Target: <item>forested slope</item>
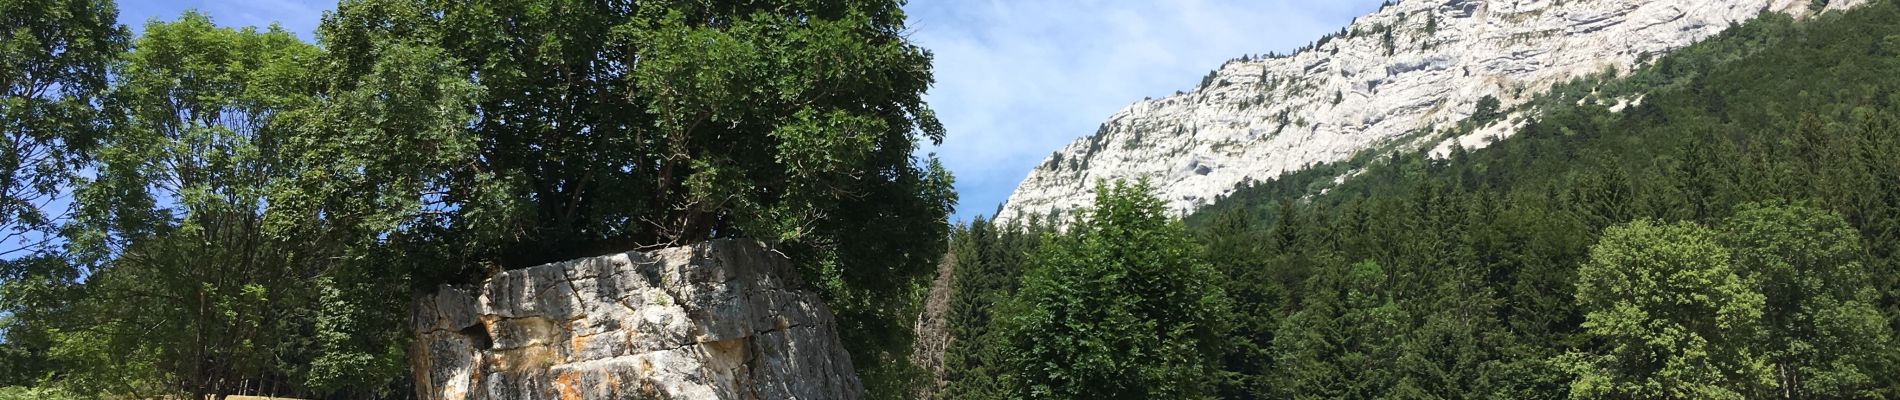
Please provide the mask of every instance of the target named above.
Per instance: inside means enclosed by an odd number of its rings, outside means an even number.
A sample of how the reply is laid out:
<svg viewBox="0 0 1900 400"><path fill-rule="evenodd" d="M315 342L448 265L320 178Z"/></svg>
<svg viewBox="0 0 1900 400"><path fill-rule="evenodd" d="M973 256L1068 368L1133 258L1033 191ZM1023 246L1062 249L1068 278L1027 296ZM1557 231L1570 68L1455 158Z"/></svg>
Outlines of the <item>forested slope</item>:
<svg viewBox="0 0 1900 400"><path fill-rule="evenodd" d="M1885 1L1804 20L1769 15L1626 73L1609 73L1567 84L1523 106L1540 110L1517 135L1477 151L1455 149L1443 159L1406 151L1362 155L1349 162L1317 166L1244 188L1186 219L1198 243L1188 246L1226 275L1220 286L1231 303L1218 374L1202 382L1178 382L1215 398L1889 398L1900 395L1900 347L1892 333L1900 323L1900 88L1900 5ZM1050 247L1077 233L978 221L954 232L955 278L945 398L1062 397L1017 378L1073 370L1064 363L1035 359L1007 338L1022 336L1020 288L1033 285ZM1036 333L1058 340L1086 335L1046 327ZM1167 357L1119 359L1131 363L1174 363Z"/></svg>

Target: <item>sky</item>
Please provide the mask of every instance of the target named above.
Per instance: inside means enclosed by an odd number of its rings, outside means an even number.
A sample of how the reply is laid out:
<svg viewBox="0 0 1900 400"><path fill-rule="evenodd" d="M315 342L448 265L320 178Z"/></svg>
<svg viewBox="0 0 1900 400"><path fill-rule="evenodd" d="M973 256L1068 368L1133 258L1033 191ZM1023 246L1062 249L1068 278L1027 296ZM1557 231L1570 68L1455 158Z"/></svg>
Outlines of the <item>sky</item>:
<svg viewBox="0 0 1900 400"><path fill-rule="evenodd" d="M1287 53L1376 9L1382 0L913 0L906 5L909 38L934 53L936 84L925 97L949 131L942 146L925 146L956 176L960 202L954 221L993 214L1034 165L1073 140L1089 134L1118 109L1146 97L1158 97L1193 88L1205 74L1227 60L1249 54ZM306 40L314 40L313 34L322 12L333 8L336 0L199 0L179 1L121 0L120 20L136 32L150 18L173 19L187 9L198 9L222 26L264 26L275 22Z"/></svg>

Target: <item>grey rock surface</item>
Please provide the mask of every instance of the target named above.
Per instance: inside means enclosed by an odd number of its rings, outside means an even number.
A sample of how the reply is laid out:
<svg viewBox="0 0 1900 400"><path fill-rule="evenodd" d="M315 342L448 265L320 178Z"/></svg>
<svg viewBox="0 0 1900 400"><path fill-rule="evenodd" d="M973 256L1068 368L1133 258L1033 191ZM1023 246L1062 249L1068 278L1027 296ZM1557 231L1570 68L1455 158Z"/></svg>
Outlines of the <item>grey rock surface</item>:
<svg viewBox="0 0 1900 400"><path fill-rule="evenodd" d="M1625 71L1766 13L1810 14L1810 0L1402 0L1355 20L1338 36L1291 56L1238 58L1219 67L1197 89L1135 103L1110 116L1094 134L1078 139L1046 159L1019 184L996 217L999 222L1058 213L1065 217L1092 200L1094 185L1102 180L1147 178L1173 210L1190 211L1232 192L1238 183L1269 180L1313 164L1345 160L1363 150L1387 146L1446 154L1454 143L1472 150L1515 133L1516 125L1502 122L1466 136L1440 139L1421 134L1451 127L1472 114L1480 98L1495 97L1508 109L1557 84L1604 71ZM1865 4L1867 0L1832 0L1825 8L1840 9Z"/></svg>
<svg viewBox="0 0 1900 400"><path fill-rule="evenodd" d="M475 287L442 286L434 293L417 297L410 322L418 339L411 359L420 398L427 400L520 399L859 399L864 391L838 338L833 314L813 292L799 289L792 266L783 256L754 241L720 240L690 246L587 258L504 272Z"/></svg>

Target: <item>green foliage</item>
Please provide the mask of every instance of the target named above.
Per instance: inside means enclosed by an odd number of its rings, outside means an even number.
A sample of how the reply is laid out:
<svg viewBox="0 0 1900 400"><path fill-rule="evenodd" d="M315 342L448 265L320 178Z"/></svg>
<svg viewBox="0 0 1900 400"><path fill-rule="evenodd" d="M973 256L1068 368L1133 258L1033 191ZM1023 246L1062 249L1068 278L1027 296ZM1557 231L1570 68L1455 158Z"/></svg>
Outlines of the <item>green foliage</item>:
<svg viewBox="0 0 1900 400"><path fill-rule="evenodd" d="M26 387L8 386L6 387L0 387L0 400L77 400L83 398L79 396L62 389L41 387Z"/></svg>
<svg viewBox="0 0 1900 400"><path fill-rule="evenodd" d="M1876 398L1885 396L1875 377L1892 371L1892 332L1872 304L1877 295L1863 268L1859 234L1837 214L1808 206L1748 203L1740 206L1718 233L1689 223L1659 227L1643 221L1610 229L1579 274L1578 302L1591 311L1584 325L1589 334L1607 342L1608 354L1578 359L1574 397L1751 398Z"/></svg>
<svg viewBox="0 0 1900 400"><path fill-rule="evenodd" d="M1380 28L1381 34L1381 45L1385 52L1385 54L1389 56L1395 53L1397 48L1394 30L1391 26L1386 26Z"/></svg>
<svg viewBox="0 0 1900 400"><path fill-rule="evenodd" d="M111 0L5 0L0 4L0 57L0 135L6 142L0 149L0 256L22 257L41 250L48 236L54 235L60 210L41 209L57 198L74 175L74 171L83 158L79 153L104 134L107 125L97 106L107 88L107 69L127 46L127 29L116 24L117 10Z"/></svg>
<svg viewBox="0 0 1900 400"><path fill-rule="evenodd" d="M1766 338L1750 347L1766 357L1777 385L1772 395L1788 398L1871 398L1882 397L1874 377L1893 373L1886 347L1892 345L1892 333L1873 304L1879 296L1861 260L1863 252L1859 234L1837 214L1803 205L1745 204L1722 224L1722 241L1731 249L1736 269L1754 285L1752 289L1764 295Z"/></svg>
<svg viewBox="0 0 1900 400"><path fill-rule="evenodd" d="M270 370L279 342L300 334L298 330L277 330L274 322L306 303L302 286L317 271L298 268L301 243L274 242L265 233L270 186L288 172L279 161L278 146L295 128L273 117L309 106L308 76L301 71L322 53L285 31L218 28L202 14L188 13L175 23L152 22L115 72L117 78L107 105L119 121L93 154L97 176L76 188L76 216L67 233L72 255L88 269L83 296L73 301L52 350L77 361L68 382L85 393L109 392L135 395L231 393L241 383L234 376L274 379L289 378Z"/></svg>
<svg viewBox="0 0 1900 400"><path fill-rule="evenodd" d="M1476 104L1473 113L1470 117L1471 123L1477 127L1482 127L1496 121L1505 115L1500 112L1501 104L1500 100L1493 96L1488 95L1481 98Z"/></svg>
<svg viewBox="0 0 1900 400"><path fill-rule="evenodd" d="M196 396L272 387L281 394L354 399L400 395L408 336L403 332L410 290L478 280L493 271L593 255L737 236L766 240L795 260L836 312L851 353L874 397L906 392L918 373L901 367L909 349L908 317L919 308L923 276L942 253L955 196L950 175L932 158L915 156L920 140L941 141L945 132L921 97L931 82L929 54L902 36L904 17L897 1L581 3L558 1L448 3L418 0L345 0L323 18L317 47L277 28L222 29L198 13L148 26L130 51L109 1L0 1L8 33L0 52L8 93L0 130L32 153L14 156L0 201L0 224L11 232L49 229L51 220L24 206L66 189L75 194L76 214L61 233L69 252L40 258L15 257L0 269L7 340L0 348L0 385L35 384L48 376L84 395ZM62 187L80 169L93 178Z"/></svg>
<svg viewBox="0 0 1900 400"><path fill-rule="evenodd" d="M1007 369L1006 362L1009 354L1001 333L996 330L1001 322L999 317L1005 315L1004 306L1016 292L1028 258L1037 252L1044 236L1054 232L1047 227L1035 222L1025 226L1015 222L999 226L981 218L952 231L949 258L953 265L952 296L948 318L952 340L945 352L942 370L945 386L933 396L942 399L1001 399L1011 397L999 378Z"/></svg>
<svg viewBox="0 0 1900 400"><path fill-rule="evenodd" d="M479 279L484 267L515 268L609 252L694 242L717 237L752 237L775 243L805 271L837 311L857 366L901 366L909 342L908 319L920 305L922 279L942 252L948 214L955 201L951 179L935 160L915 158L918 140L941 141L944 129L921 98L931 81L928 53L902 37L904 16L895 1L654 3L484 2L453 4L415 0L344 1L320 26L318 35L331 56L324 70L327 86L358 100L337 104L314 122L319 139L298 159L314 172L299 180L307 215L344 215L355 230L390 233L364 240L369 247L393 246L410 262L418 285ZM865 370L872 393L890 395L909 383L905 374ZM406 145L387 145L384 138L401 138Z"/></svg>
<svg viewBox="0 0 1900 400"><path fill-rule="evenodd" d="M409 372L409 364L404 362L407 350L405 338L389 329L407 324L406 315L392 310L401 310L409 304L388 295L392 285L388 282L364 282L362 277L346 275L320 278L314 284L319 293L314 305L317 309L311 329L316 337L307 345L315 347L316 356L310 360L302 383L315 393L347 393L366 397L371 394L394 395L383 391L392 379L400 379Z"/></svg>
<svg viewBox="0 0 1900 400"><path fill-rule="evenodd" d="M457 79L480 85L480 94L463 101L430 103L459 112L430 124L468 126L453 135L427 134L425 143L452 140L453 146L413 148L396 146L360 149L371 155L342 165L394 170L420 169L435 181L372 190L377 195L421 199L444 216L414 221L416 231L442 231L442 245L467 250L469 261L519 267L637 246L677 243L740 235L827 248L846 245L856 226L914 222L882 219L897 215L922 221L939 220L951 202L942 174L911 156L919 137L940 141L944 131L920 98L930 81L927 53L901 38L902 15L893 1L767 4L579 5L562 2L478 3L466 7L405 0L347 1L326 18L319 34L337 61L330 72L331 85L382 94L403 89L361 78L375 76L379 63L440 60L453 64L417 71L414 81ZM332 130L342 141L363 134L396 135L432 132L429 126L375 127L367 131L343 125ZM422 165L385 165L402 162L389 153L440 161ZM854 272L852 279L880 279L889 274ZM447 91L424 99L466 97ZM360 106L373 109L391 101L374 100ZM632 58L640 61L623 69L614 65Z"/></svg>
<svg viewBox="0 0 1900 400"><path fill-rule="evenodd" d="M1257 229L1251 219L1238 212L1229 212L1218 216L1208 229L1199 236L1207 261L1222 274L1225 292L1233 300L1228 341L1230 348L1221 361L1222 374L1218 383L1218 394L1223 397L1263 396L1269 388L1263 377L1272 367L1273 356L1270 350L1278 322L1277 313L1284 304L1279 300L1287 288L1268 273L1272 271L1264 266L1269 253L1278 251L1264 243L1265 233Z"/></svg>
<svg viewBox="0 0 1900 400"><path fill-rule="evenodd" d="M49 355L56 336L52 329L58 327L58 318L68 313L67 305L79 294L78 272L62 258L44 255L0 261L0 329L4 329L4 343L0 345L0 385L37 385L47 375L62 369L64 362Z"/></svg>
<svg viewBox="0 0 1900 400"><path fill-rule="evenodd" d="M1065 235L1053 236L1034 253L1017 294L1010 302L1001 329L1009 354L1003 384L1013 398L1203 398L1211 395L1212 377L1222 350L1230 304L1221 290L1219 273L1201 258L1200 250L1178 221L1170 220L1161 201L1153 196L1147 184L1118 182L1099 187L1094 206L1078 217Z"/></svg>
<svg viewBox="0 0 1900 400"><path fill-rule="evenodd" d="M1894 398L1900 349L1890 332L1899 325L1900 194L1900 106L1900 63L1885 48L1900 29L1900 10L1885 2L1799 21L1772 13L1624 74L1598 73L1525 100L1521 108L1539 111L1515 135L1481 150L1456 149L1441 160L1395 146L1249 184L1188 218L1237 308L1218 390L1225 398L1496 398L1635 397L1643 389L1662 397ZM1725 270L1720 285L1592 285L1586 296L1579 274L1602 279L1607 266L1628 264L1654 271ZM1605 295L1637 287L1662 298L1729 296L1750 301L1700 302L1705 312L1618 314L1618 310L1690 306ZM1592 247L1651 255L1675 262L1592 261ZM1492 98L1458 129L1502 118L1507 112ZM1646 345L1649 360L1679 360L1679 364L1618 364ZM1698 383L1644 388L1639 383L1658 379ZM1611 322L1639 320L1653 323L1619 331ZM1633 221L1647 221L1641 235L1626 232ZM1653 379L1665 369L1683 374ZM1714 321L1725 306L1730 320Z"/></svg>
<svg viewBox="0 0 1900 400"><path fill-rule="evenodd" d="M1361 262L1346 268L1327 268L1317 271L1303 286L1308 292L1298 310L1283 320L1272 346L1273 358L1285 372L1271 385L1276 397L1309 398L1371 398L1387 391L1396 380L1392 369L1383 367L1395 362L1403 336L1398 334L1408 317L1391 297L1387 273L1374 262Z"/></svg>
<svg viewBox="0 0 1900 400"><path fill-rule="evenodd" d="M1591 337L1601 342L1607 353L1580 360L1572 390L1572 398L1675 398L1740 399L1771 382L1768 365L1753 345L1761 333L1764 298L1731 266L1728 251L1717 242L1715 231L1688 223L1660 225L1646 219L1607 229L1599 243L1591 248L1590 260L1578 270L1576 300L1586 314L1582 328Z"/></svg>

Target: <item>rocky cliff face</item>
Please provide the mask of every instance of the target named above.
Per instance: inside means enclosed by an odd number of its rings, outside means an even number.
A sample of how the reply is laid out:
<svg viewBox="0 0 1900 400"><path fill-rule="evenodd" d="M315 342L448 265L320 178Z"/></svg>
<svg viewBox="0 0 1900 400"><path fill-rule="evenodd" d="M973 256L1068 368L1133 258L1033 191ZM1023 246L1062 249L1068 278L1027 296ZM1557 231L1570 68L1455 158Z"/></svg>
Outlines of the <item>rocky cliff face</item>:
<svg viewBox="0 0 1900 400"><path fill-rule="evenodd" d="M1356 20L1341 33L1291 56L1248 57L1226 63L1193 91L1135 103L1114 114L1094 134L1076 141L1044 160L1014 191L997 218L1005 220L1072 210L1088 203L1097 180L1148 178L1172 207L1186 212L1232 191L1239 182L1267 180L1311 164L1343 160L1360 151L1380 146L1447 147L1453 139L1468 147L1482 147L1489 137L1509 136L1512 127L1504 123L1463 138L1437 139L1430 132L1450 127L1470 116L1481 98L1495 97L1507 108L1558 83L1612 69L1620 71L1715 34L1732 25L1768 12L1807 14L1812 0L1403 0ZM1832 0L1828 8L1851 7L1865 0Z"/></svg>
<svg viewBox="0 0 1900 400"><path fill-rule="evenodd" d="M837 337L833 316L813 292L798 290L790 262L757 242L724 240L645 253L626 253L564 262L505 272L473 288L446 287L416 300L412 321L418 339L412 361L420 399L858 399L864 391Z"/></svg>

